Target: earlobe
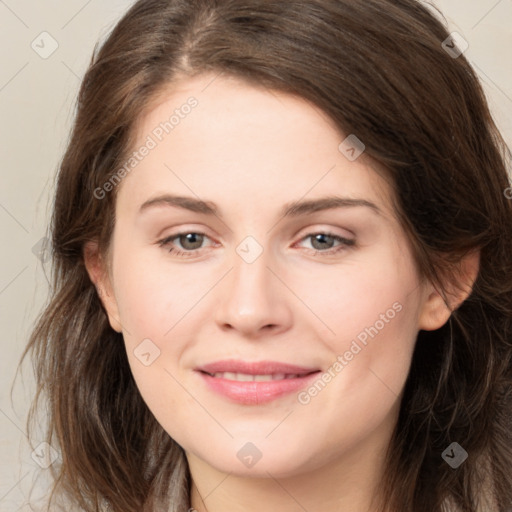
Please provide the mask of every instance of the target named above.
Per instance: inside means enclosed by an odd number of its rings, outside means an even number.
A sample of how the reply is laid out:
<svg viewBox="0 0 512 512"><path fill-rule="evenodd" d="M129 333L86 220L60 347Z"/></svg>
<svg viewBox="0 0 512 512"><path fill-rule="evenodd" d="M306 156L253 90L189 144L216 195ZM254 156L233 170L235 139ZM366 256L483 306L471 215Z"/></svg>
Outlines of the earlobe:
<svg viewBox="0 0 512 512"><path fill-rule="evenodd" d="M471 293L479 271L480 255L480 250L475 250L464 257L457 266L456 270L445 286L446 295L444 297L442 292L432 285L430 285L427 298L424 303L420 314L418 328L424 330L436 330L443 326L449 319L453 311L457 309L468 298Z"/></svg>
<svg viewBox="0 0 512 512"><path fill-rule="evenodd" d="M106 311L111 327L117 332L122 333L122 326L119 317L119 313L111 282L106 264L101 256L97 242L90 241L85 244L83 252L84 263L89 276L96 289L102 304Z"/></svg>

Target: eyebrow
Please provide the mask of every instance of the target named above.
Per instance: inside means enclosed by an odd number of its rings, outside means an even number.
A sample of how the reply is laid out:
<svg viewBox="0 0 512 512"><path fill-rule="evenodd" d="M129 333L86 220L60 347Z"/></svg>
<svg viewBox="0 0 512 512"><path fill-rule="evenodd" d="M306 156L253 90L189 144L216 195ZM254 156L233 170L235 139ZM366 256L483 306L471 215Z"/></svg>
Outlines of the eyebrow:
<svg viewBox="0 0 512 512"><path fill-rule="evenodd" d="M381 209L374 203L365 199L334 196L329 196L310 200L302 200L290 202L285 204L280 213L279 217L298 217L308 215L316 212L338 208L359 207L367 207L374 213L378 215L383 215ZM139 214L152 207L169 206L174 206L194 212L207 215L222 217L217 206L212 201L205 201L190 197L165 194L148 200L143 203L139 210Z"/></svg>

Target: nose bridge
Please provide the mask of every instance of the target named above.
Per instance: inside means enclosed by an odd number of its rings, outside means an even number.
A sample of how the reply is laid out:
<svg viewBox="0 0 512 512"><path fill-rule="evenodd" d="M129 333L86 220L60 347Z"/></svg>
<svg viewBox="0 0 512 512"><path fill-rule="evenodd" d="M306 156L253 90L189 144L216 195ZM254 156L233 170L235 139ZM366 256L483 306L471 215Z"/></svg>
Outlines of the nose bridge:
<svg viewBox="0 0 512 512"><path fill-rule="evenodd" d="M273 268L272 257L272 252L254 237L248 236L241 241L235 249L231 263L232 270L225 286L222 290L220 300L220 306L217 310L217 322L224 326L228 325L247 334L253 331L255 332L266 326L283 326L289 321L289 316L282 292L276 288L282 286L269 268Z"/></svg>
<svg viewBox="0 0 512 512"><path fill-rule="evenodd" d="M247 236L240 242L235 251L236 253L233 258L233 273L231 286L232 295L236 297L240 305L244 304L248 307L252 307L257 306L252 302L259 301L268 301L270 297L268 293L272 287L271 280L273 276L268 267L271 266L269 249L259 242L252 236ZM259 302L259 308L263 307L263 303Z"/></svg>

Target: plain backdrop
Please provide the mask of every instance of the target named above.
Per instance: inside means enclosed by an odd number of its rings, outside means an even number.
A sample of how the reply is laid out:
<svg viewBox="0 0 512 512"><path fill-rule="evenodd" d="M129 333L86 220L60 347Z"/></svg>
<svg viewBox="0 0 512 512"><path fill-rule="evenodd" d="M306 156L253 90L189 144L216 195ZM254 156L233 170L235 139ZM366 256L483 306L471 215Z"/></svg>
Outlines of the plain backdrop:
<svg viewBox="0 0 512 512"><path fill-rule="evenodd" d="M41 241L46 235L56 169L65 148L73 117L76 94L96 41L105 37L122 14L133 2L128 0L70 0L64 1L0 0L0 223L2 238L2 249L0 255L0 306L1 332L0 373L0 511L10 512L30 510L24 502L37 474L43 479L35 488L44 488L44 480L50 470L40 468L26 440L26 415L34 389L30 363L24 365L23 374L18 374L11 398L11 389L20 357L32 325L44 302L47 290L47 282L40 257ZM494 117L508 144L512 144L512 0L438 0L434 2L447 18L450 30L459 32L470 45L465 54L481 77Z"/></svg>

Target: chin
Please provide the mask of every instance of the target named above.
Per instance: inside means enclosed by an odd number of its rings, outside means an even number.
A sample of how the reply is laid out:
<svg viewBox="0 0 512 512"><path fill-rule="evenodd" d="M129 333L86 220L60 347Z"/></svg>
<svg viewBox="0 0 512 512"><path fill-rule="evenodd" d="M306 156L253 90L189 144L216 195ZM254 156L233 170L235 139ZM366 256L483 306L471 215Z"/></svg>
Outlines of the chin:
<svg viewBox="0 0 512 512"><path fill-rule="evenodd" d="M299 458L297 454L297 448L289 446L287 450L282 447L272 446L268 441L266 447L248 441L243 443L237 442L235 448L227 447L217 454L209 450L205 457L200 457L211 466L221 472L241 477L268 478L269 474L276 478L284 478L298 475L313 470L322 464L313 462L313 456L308 457L307 454L301 453Z"/></svg>

